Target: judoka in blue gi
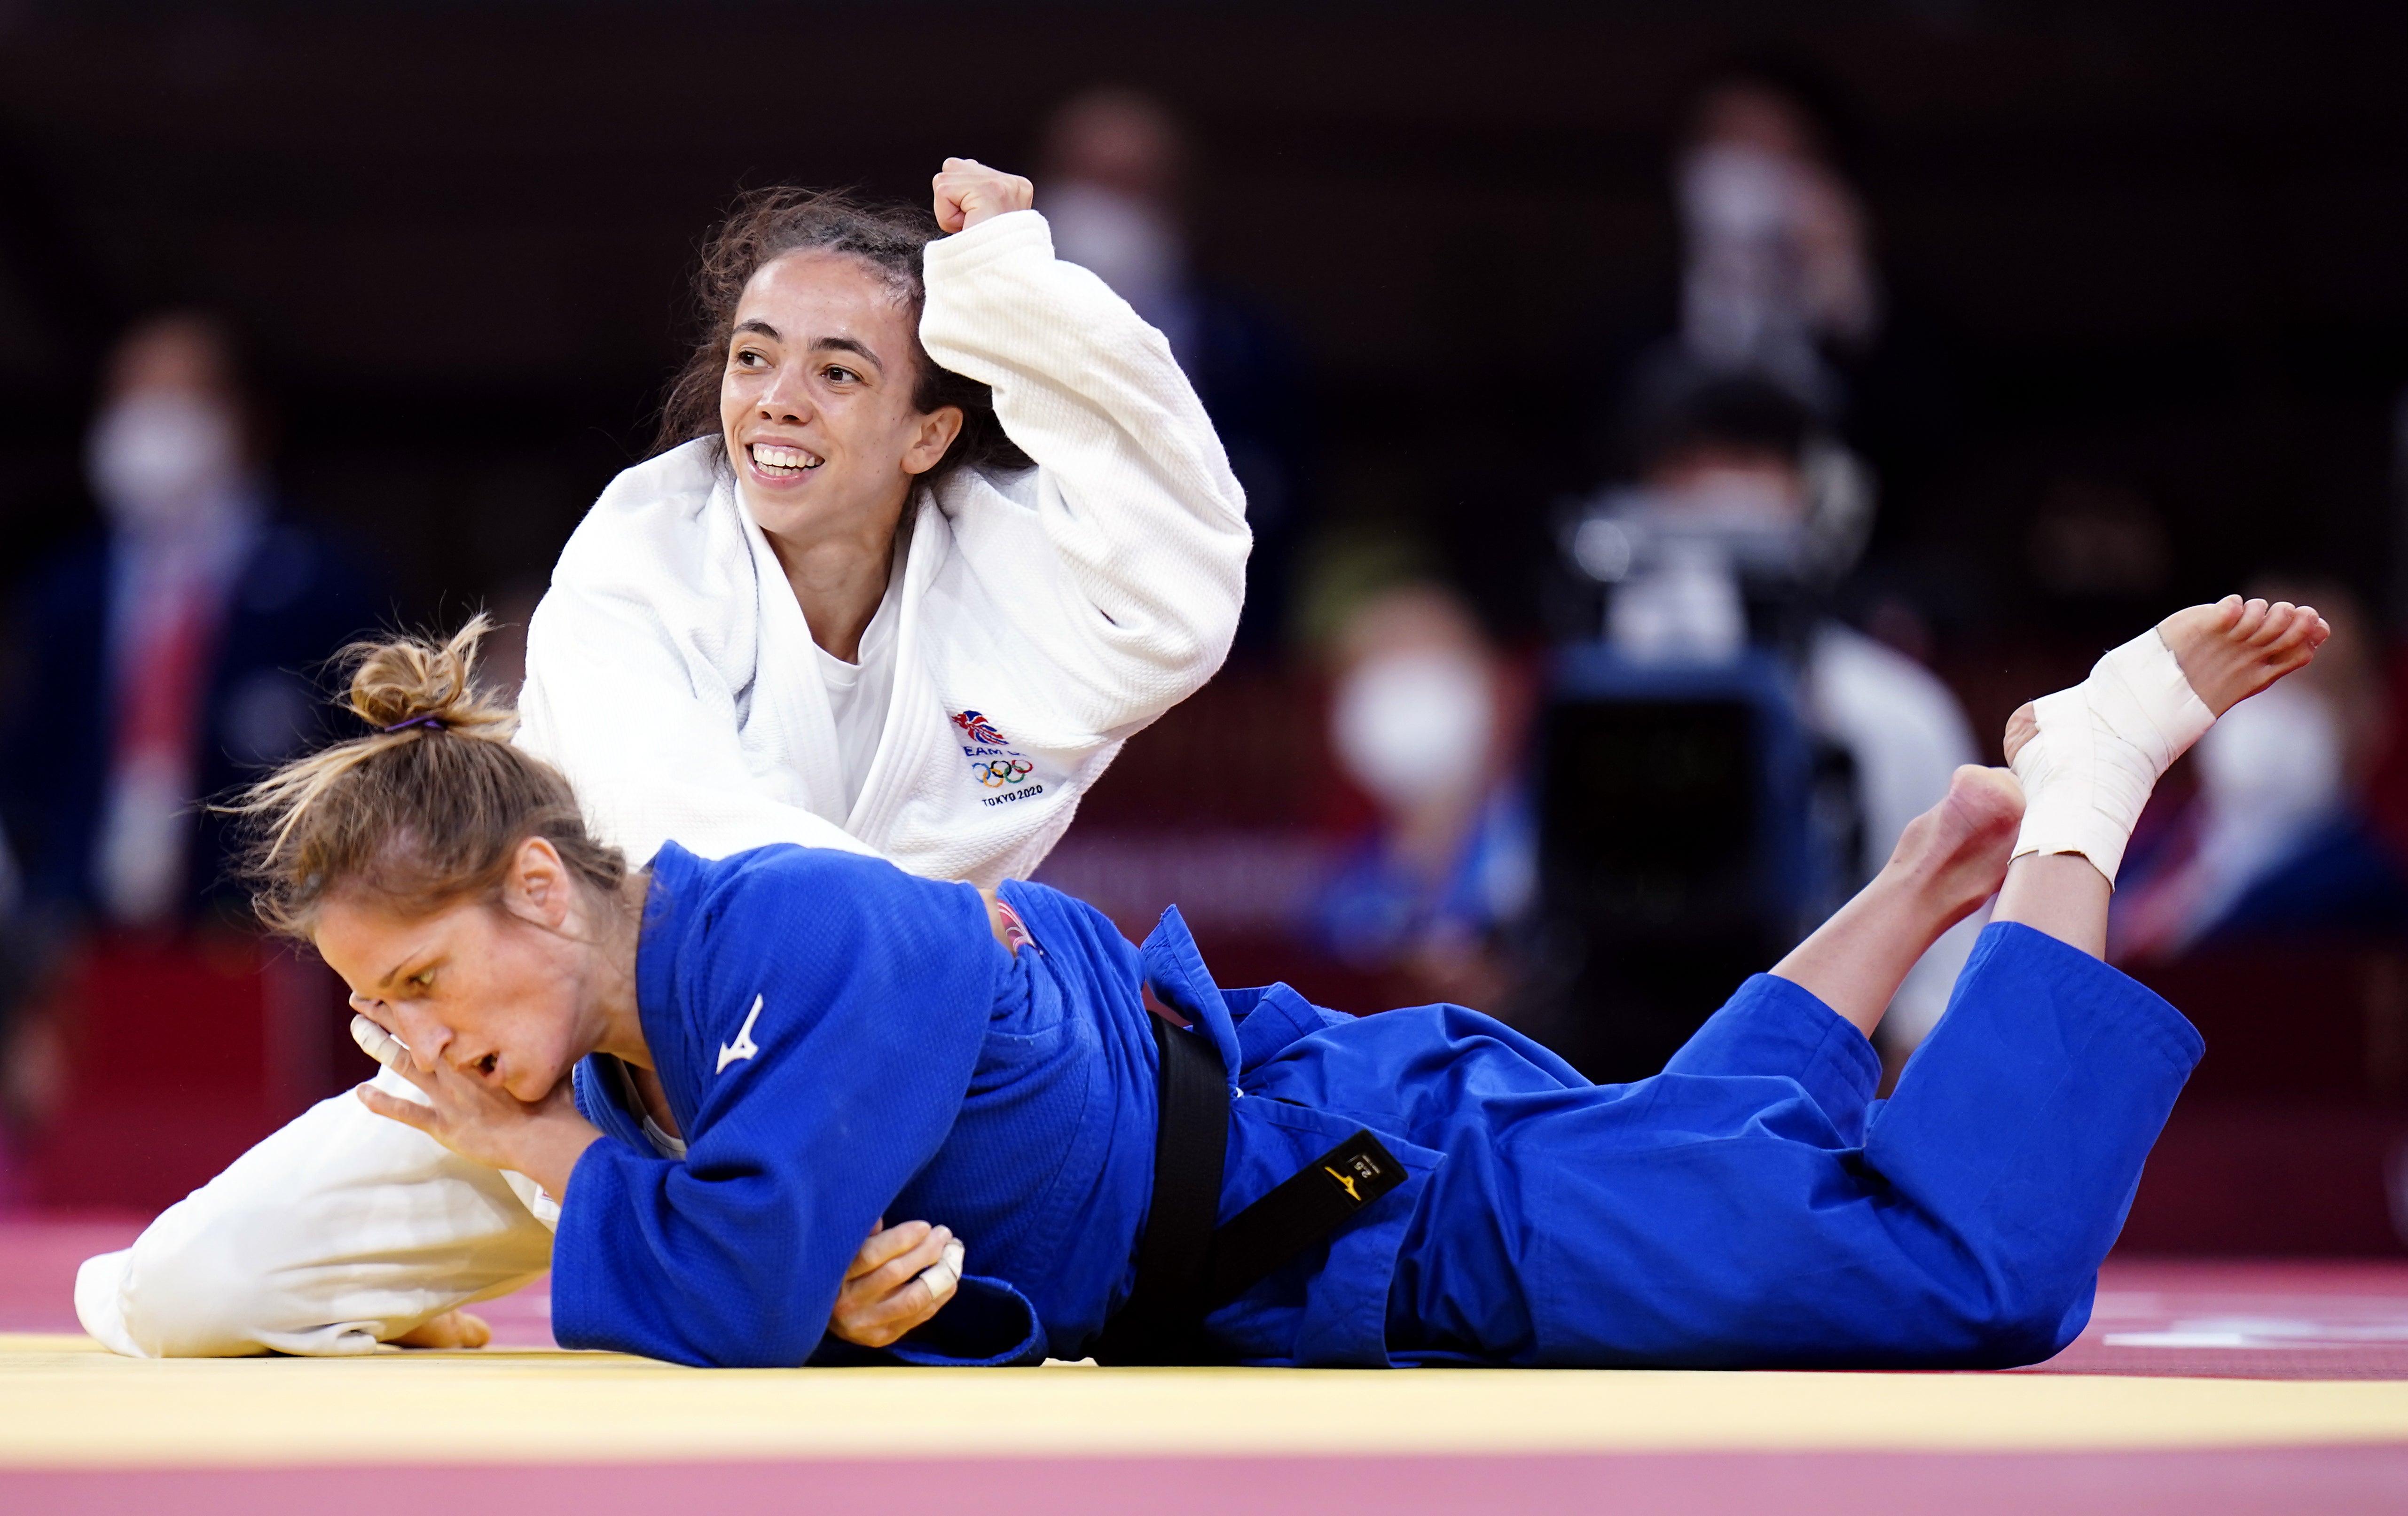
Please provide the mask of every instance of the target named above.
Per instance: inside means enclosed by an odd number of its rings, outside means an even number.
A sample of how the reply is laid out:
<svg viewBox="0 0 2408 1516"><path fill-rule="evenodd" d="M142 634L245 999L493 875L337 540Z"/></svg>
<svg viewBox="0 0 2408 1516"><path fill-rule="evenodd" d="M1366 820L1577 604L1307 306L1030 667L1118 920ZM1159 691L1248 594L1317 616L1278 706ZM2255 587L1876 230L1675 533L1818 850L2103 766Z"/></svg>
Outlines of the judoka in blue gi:
<svg viewBox="0 0 2408 1516"><path fill-rule="evenodd" d="M2235 598L2186 611L2105 656L2085 683L2018 710L2006 737L2014 773L1967 767L1869 887L1770 973L1752 978L1656 1078L1599 1087L1497 1020L1448 1004L1354 1018L1311 1005L1288 988L1221 989L1174 911L1137 948L1096 910L1044 886L1009 882L998 894L911 877L873 858L780 846L709 862L670 844L640 873L591 838L560 776L506 742L509 721L468 688L474 636L378 648L356 671L351 704L379 731L293 765L251 793L257 901L268 922L309 938L350 983L364 1027L426 1098L361 1097L479 1161L527 1174L559 1200L552 1319L559 1341L714 1366L872 1361L1022 1364L1052 1356L1292 1365L2006 1366L2047 1358L2078 1333L2150 1148L2202 1045L2173 1008L2100 961L2114 869L2155 779L2222 710L2309 660L2328 631L2313 609ZM1923 948L1996 892L1997 907L1945 1017L1883 1102L1867 1035ZM958 1238L971 1260L958 1284L940 1258ZM1148 1010L1147 987L1187 1028Z"/></svg>

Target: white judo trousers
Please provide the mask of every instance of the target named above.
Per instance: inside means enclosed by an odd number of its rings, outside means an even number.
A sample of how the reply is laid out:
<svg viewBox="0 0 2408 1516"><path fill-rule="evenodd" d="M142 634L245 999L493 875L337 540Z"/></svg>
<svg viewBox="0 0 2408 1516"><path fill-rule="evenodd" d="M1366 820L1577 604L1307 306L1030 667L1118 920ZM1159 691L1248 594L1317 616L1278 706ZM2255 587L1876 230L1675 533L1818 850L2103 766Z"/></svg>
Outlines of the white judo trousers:
<svg viewBox="0 0 2408 1516"><path fill-rule="evenodd" d="M713 437L686 444L624 472L605 491L566 547L531 625L520 741L568 775L600 837L643 861L668 838L708 857L781 841L880 852L916 874L991 884L1035 869L1123 742L1215 673L1235 633L1250 542L1242 496L1210 422L1162 337L1087 270L1056 261L1044 218L1026 210L999 216L928 247L923 341L937 364L992 386L999 419L1038 467L1010 474L961 470L916 494L901 579L895 683L874 762L849 808L831 713L805 620L764 536L738 500ZM344 1094L317 1105L159 1218L130 1249L86 1262L76 1302L85 1329L116 1352L139 1356L363 1353L451 1308L512 1291L549 1266L551 1234L530 1182L469 1163Z"/></svg>

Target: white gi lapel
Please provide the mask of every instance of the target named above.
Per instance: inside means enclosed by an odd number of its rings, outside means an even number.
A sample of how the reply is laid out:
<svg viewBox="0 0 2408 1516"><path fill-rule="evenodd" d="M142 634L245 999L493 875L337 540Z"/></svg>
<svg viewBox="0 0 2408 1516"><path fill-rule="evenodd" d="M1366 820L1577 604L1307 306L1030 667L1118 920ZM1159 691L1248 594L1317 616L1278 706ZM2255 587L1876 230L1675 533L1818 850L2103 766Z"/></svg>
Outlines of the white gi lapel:
<svg viewBox="0 0 2408 1516"><path fill-rule="evenodd" d="M787 798L838 826L844 825L842 782L833 718L819 673L810 628L766 535L744 508L732 481L723 479L714 489L713 508L731 510L740 522L751 549L758 594L760 638L751 698L749 746L773 759L777 771L761 777L788 791Z"/></svg>
<svg viewBox="0 0 2408 1516"><path fill-rule="evenodd" d="M883 847L898 810L942 760L933 758L930 733L943 734L943 720L924 664L924 602L928 586L950 544L950 528L929 489L916 488L906 531L896 625L894 678L878 745L845 828L853 835Z"/></svg>

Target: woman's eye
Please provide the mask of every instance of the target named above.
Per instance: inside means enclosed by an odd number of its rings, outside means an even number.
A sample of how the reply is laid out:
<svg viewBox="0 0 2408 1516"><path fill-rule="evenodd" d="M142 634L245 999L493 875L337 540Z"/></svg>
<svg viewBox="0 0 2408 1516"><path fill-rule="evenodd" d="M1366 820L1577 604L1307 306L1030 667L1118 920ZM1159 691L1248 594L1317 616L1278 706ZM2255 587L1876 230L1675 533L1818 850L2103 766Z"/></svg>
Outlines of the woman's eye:
<svg viewBox="0 0 2408 1516"><path fill-rule="evenodd" d="M824 371L825 377L833 382L843 383L854 381L859 378L853 370L839 366L832 365Z"/></svg>
<svg viewBox="0 0 2408 1516"><path fill-rule="evenodd" d="M435 974L431 969L410 977L408 982L423 990L431 989Z"/></svg>
<svg viewBox="0 0 2408 1516"><path fill-rule="evenodd" d="M766 361L760 352L751 350L741 350L734 355L734 365L740 367L759 367Z"/></svg>

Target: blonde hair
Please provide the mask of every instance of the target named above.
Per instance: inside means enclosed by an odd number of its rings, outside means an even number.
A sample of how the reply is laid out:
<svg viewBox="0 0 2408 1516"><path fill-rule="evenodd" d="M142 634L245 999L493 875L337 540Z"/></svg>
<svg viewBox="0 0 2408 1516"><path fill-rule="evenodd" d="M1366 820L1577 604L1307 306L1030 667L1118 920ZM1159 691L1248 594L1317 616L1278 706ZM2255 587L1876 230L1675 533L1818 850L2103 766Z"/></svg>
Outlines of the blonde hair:
<svg viewBox="0 0 2408 1516"><path fill-rule="evenodd" d="M496 891L520 843L538 836L550 842L577 878L599 890L615 891L627 875L623 854L591 837L568 782L555 768L510 745L518 718L473 681L478 648L493 623L480 613L445 641L417 636L351 645L339 657L351 668L348 705L374 731L286 765L222 808L243 819L247 835L243 868L259 919L273 931L306 938L323 902L336 894L361 893L403 914L422 914Z"/></svg>

